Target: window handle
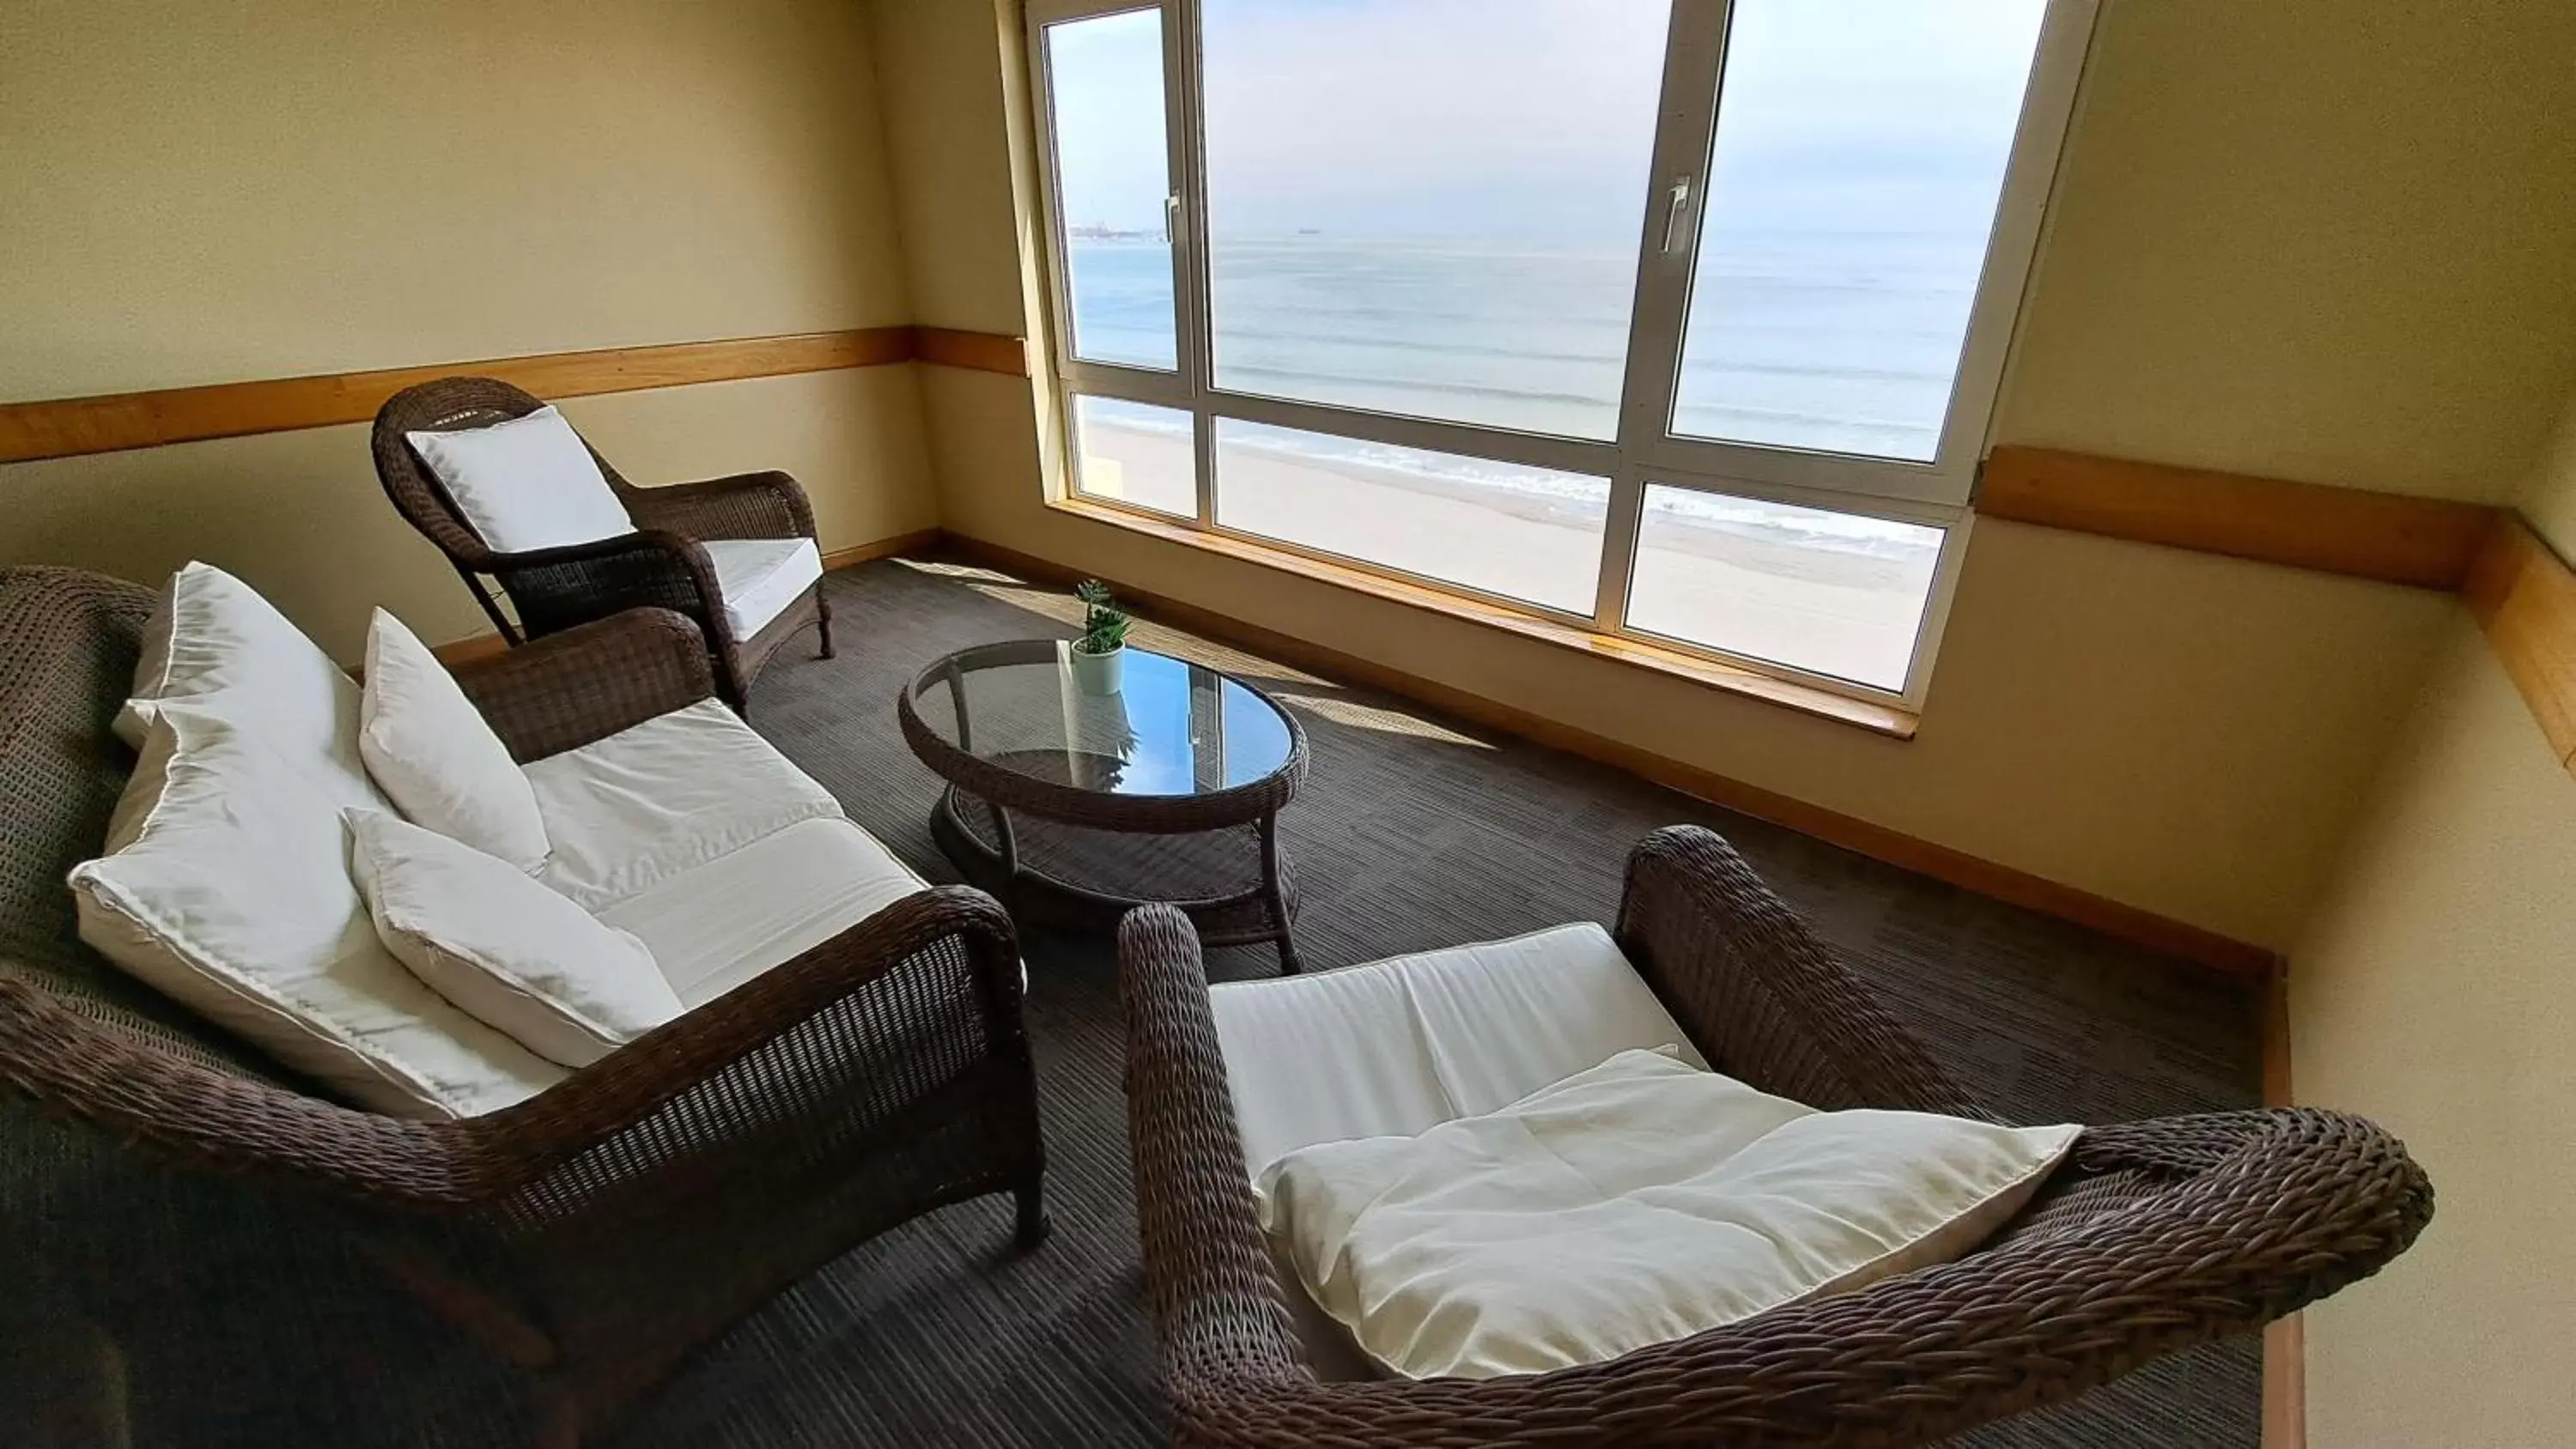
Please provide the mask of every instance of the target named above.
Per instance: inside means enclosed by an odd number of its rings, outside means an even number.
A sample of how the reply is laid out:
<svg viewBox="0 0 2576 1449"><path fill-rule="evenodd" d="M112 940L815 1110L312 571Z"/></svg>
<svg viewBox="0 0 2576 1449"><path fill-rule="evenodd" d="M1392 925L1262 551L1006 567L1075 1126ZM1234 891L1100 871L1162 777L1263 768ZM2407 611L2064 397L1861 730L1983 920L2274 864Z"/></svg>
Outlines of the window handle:
<svg viewBox="0 0 2576 1449"><path fill-rule="evenodd" d="M1165 240L1167 244L1177 244L1182 230L1180 220L1183 203L1181 195L1177 192L1170 192L1166 198L1166 233Z"/></svg>
<svg viewBox="0 0 2576 1449"><path fill-rule="evenodd" d="M1668 190L1667 212L1661 251L1667 255L1677 254L1682 248L1684 239L1683 220L1690 206L1692 178L1686 174L1674 179Z"/></svg>

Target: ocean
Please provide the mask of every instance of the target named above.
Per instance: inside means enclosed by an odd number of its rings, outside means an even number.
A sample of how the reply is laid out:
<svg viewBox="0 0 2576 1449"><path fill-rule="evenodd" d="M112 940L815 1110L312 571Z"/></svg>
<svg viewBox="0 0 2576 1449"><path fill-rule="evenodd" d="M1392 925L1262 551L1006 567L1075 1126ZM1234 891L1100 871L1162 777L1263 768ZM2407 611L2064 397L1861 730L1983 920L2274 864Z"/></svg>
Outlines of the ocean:
<svg viewBox="0 0 2576 1449"><path fill-rule="evenodd" d="M1228 390L1591 440L1614 438L1634 281L1633 254L1550 248L1383 242L1305 236L1217 242L1211 272L1215 383ZM1885 457L1927 459L1937 438L1970 305L1983 236L1906 234L1712 234L1703 243L1675 410L1675 431L1685 435ZM1175 366L1170 253L1159 240L1079 238L1070 250L1076 352L1089 360ZM1919 553L1924 529L1747 500L1656 490L1654 508L1670 522L1797 539L1833 551ZM1273 429L1258 430L1258 447L1556 498L1579 508L1601 496L1600 480Z"/></svg>

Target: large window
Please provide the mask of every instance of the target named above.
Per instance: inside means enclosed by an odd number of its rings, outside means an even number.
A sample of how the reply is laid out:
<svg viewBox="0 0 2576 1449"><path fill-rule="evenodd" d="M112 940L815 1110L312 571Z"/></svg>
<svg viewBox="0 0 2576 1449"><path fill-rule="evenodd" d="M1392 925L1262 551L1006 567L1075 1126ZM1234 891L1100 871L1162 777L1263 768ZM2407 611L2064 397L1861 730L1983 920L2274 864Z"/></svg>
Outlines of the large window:
<svg viewBox="0 0 2576 1449"><path fill-rule="evenodd" d="M1966 500L2095 0L1029 0L1057 288L1052 356L1066 399L1072 487L1081 497L1402 577L1592 630L1734 661L1856 695L1917 704L1967 526Z"/></svg>

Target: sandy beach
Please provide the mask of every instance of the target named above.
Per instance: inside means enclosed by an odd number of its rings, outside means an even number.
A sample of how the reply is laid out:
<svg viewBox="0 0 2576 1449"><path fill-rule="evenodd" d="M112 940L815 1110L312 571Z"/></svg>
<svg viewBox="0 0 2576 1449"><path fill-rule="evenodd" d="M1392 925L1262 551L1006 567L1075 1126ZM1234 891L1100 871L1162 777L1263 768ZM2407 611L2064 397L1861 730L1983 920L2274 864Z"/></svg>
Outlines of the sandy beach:
<svg viewBox="0 0 2576 1449"><path fill-rule="evenodd" d="M1593 608L1601 543L1600 508L1459 483L1439 483L1388 470L1233 447L1219 452L1218 508L1226 526L1584 614ZM1763 540L1650 511L1639 548L1628 615L1633 626L1890 689L1900 688L1932 567L1931 558L1895 560ZM1094 424L1083 437L1085 491L1186 508L1191 495L1189 447L1176 436Z"/></svg>

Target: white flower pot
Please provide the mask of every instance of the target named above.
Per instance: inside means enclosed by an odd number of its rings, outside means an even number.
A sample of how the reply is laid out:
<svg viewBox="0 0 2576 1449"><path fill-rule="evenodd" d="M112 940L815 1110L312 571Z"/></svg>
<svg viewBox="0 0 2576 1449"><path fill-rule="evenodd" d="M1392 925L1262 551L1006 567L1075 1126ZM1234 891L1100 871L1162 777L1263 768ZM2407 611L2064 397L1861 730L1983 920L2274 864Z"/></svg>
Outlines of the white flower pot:
<svg viewBox="0 0 2576 1449"><path fill-rule="evenodd" d="M1103 654L1086 653L1078 645L1069 652L1079 691L1089 695L1102 696L1120 693L1123 681L1124 645Z"/></svg>

